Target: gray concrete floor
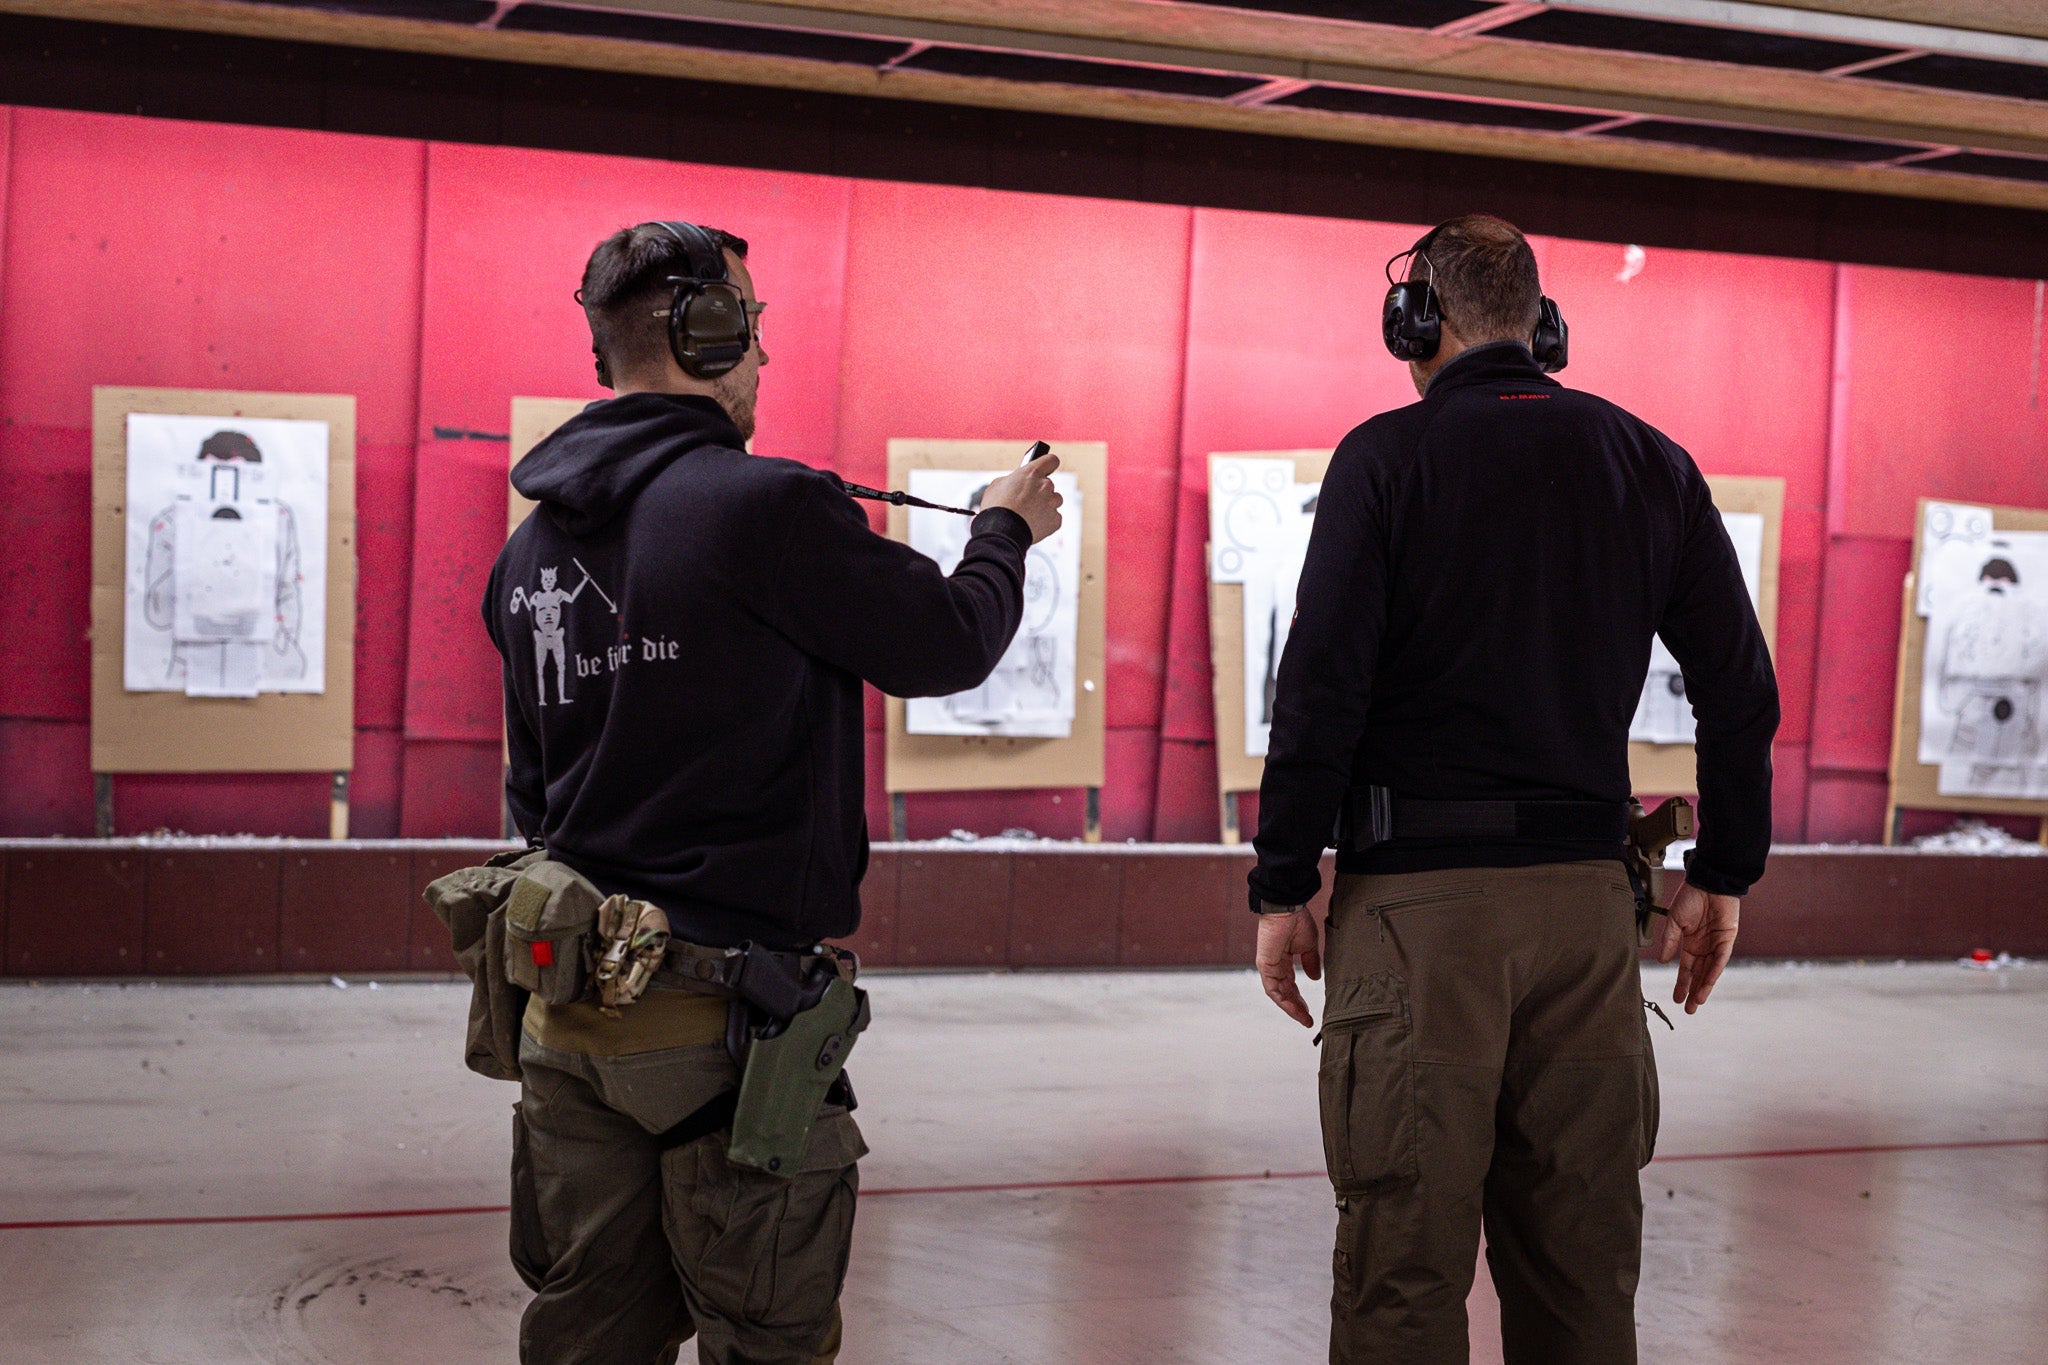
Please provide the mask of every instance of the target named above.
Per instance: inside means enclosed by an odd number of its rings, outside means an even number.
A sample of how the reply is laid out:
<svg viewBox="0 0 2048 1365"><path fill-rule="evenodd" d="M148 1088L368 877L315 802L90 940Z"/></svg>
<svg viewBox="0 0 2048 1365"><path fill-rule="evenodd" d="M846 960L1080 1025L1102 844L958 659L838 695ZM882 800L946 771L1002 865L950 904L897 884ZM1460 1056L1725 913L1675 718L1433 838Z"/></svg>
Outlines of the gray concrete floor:
<svg viewBox="0 0 2048 1365"><path fill-rule="evenodd" d="M458 1063L467 988L440 983L346 988L292 985L0 987L0 1361L14 1362L510 1362L524 1293L503 1257L511 1087L471 1076ZM1306 1362L1322 1358L1332 1209L1321 1166L1308 1036L1264 1003L1249 972L872 976L877 1021L854 1060L871 1147L846 1306L849 1365L1008 1362ZM1705 1011L1657 1033L1665 1101L1660 1159L1646 1171L1643 1358L1709 1362L2015 1362L2048 1360L2048 970L1987 973L1940 966L1738 967ZM441 1209L409 1217L145 1224L137 1221ZM1499 1360L1484 1275L1473 1298L1474 1360ZM1668 996L1670 973L1651 970L1646 988Z"/></svg>

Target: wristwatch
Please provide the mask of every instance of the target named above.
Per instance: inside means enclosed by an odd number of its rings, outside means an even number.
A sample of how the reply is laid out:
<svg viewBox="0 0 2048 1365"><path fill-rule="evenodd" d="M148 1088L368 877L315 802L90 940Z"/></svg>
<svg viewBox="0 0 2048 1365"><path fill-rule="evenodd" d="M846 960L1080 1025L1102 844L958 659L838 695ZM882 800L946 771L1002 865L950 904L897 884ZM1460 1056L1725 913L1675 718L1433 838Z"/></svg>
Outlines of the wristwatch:
<svg viewBox="0 0 2048 1365"><path fill-rule="evenodd" d="M1249 889L1249 908L1254 915L1270 915L1293 914L1303 908L1302 904L1284 905L1265 901L1255 889Z"/></svg>

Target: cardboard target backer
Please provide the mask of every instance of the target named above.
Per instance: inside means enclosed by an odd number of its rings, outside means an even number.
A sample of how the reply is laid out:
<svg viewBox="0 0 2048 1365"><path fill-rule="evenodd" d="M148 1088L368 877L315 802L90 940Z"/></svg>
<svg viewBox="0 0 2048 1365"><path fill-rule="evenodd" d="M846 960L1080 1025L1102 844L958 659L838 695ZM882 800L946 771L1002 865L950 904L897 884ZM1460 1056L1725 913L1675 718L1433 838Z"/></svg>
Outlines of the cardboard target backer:
<svg viewBox="0 0 2048 1365"><path fill-rule="evenodd" d="M2030 815L2043 818L2043 841L2048 843L2048 800L2026 794L2029 782L2012 794L1962 794L1954 771L1983 766L2027 772L2018 755L2003 755L1990 730L2008 730L2029 749L2037 773L2048 717L2048 683L2042 660L2048 653L2048 617L2035 594L2034 557L2004 541L2010 532L2023 544L2048 531L2048 510L1995 506L1969 509L1990 514L1982 546L1945 546L1934 532L1929 512L1948 506L1921 500L1916 521L1914 567L1904 586L1886 831L1887 842L1897 838L1897 814L1903 808L1965 813ZM2019 655L1988 666L1980 656L1974 668L1956 662L1953 640L1940 640L1930 669L1930 629L1954 613L1950 630L1972 624L1970 603L1955 603L1953 613L1938 599L1945 582L1948 587L1970 593L1998 588L2012 591L2001 617L2023 608L2028 614L2017 621L2006 619L2007 655ZM1955 549L1965 553L1964 574L1945 574L1929 558ZM1924 734L1927 712L1952 712L1944 734ZM1999 683L1987 690L1979 682Z"/></svg>
<svg viewBox="0 0 2048 1365"><path fill-rule="evenodd" d="M96 773L346 771L353 767L354 712L353 636L356 612L355 398L347 395L98 387L94 388L91 767ZM147 479L131 484L130 451L137 439L176 442L196 434L198 483L167 503ZM166 505L158 509L130 508L132 485ZM307 468L325 476L316 490L300 487ZM286 447L320 437L324 447L307 452Z"/></svg>
<svg viewBox="0 0 2048 1365"><path fill-rule="evenodd" d="M1738 518L1761 517L1761 537L1754 605L1769 649L1775 660L1781 544L1785 483L1781 477L1706 476L1717 508L1730 517L1732 534L1738 529ZM1633 791L1644 796L1692 795L1697 792L1696 752L1693 743L1655 743L1632 740L1628 748Z"/></svg>
<svg viewBox="0 0 2048 1365"><path fill-rule="evenodd" d="M1067 734L1036 737L1024 734L910 734L905 701L887 697L885 789L893 793L944 791L1101 787L1104 772L1105 714L1104 680L1107 537L1107 445L1100 442L1050 442L1064 475L1070 475L1079 492L1078 591L1075 598L1071 692L1051 689L1058 698L1044 709L1060 713L1049 729L1066 728ZM909 490L916 471L952 471L989 478L1014 470L1031 441L929 440L896 439L889 442L889 487ZM891 538L912 542L909 508L890 507L887 522ZM990 714L988 698L976 697L972 705L952 708L956 717ZM1063 670L1069 666L1058 651L1049 651L1051 664Z"/></svg>

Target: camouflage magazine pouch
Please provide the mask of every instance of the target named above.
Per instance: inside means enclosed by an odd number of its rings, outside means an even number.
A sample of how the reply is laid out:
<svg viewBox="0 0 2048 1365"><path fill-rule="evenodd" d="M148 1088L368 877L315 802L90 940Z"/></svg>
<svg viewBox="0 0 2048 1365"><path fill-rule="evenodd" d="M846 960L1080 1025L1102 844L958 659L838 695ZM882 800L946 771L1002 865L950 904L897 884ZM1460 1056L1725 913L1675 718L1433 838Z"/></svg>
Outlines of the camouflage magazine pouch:
<svg viewBox="0 0 2048 1365"><path fill-rule="evenodd" d="M593 966L590 940L604 897L590 881L563 863L542 858L524 867L510 887L504 914L503 973L510 982L553 1006L573 1004L592 994Z"/></svg>
<svg viewBox="0 0 2048 1365"><path fill-rule="evenodd" d="M505 972L505 907L513 886L526 868L545 859L543 850L514 850L493 857L482 866L463 868L431 882L423 891L427 904L450 931L456 963L473 984L464 1061L471 1070L494 1079L519 1081L518 1051L528 992L507 979Z"/></svg>

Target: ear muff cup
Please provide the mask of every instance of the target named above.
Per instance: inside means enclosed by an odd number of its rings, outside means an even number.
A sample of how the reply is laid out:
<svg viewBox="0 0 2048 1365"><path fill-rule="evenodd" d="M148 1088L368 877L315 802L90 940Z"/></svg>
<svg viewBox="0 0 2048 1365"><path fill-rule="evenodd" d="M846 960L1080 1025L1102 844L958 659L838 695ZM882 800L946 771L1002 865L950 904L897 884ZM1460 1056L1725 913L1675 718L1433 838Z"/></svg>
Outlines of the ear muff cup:
<svg viewBox="0 0 2048 1365"><path fill-rule="evenodd" d="M1433 287L1427 281L1407 280L1392 284L1382 305L1382 340L1395 359L1406 361L1427 360L1435 355L1440 345L1441 317Z"/></svg>
<svg viewBox="0 0 2048 1365"><path fill-rule="evenodd" d="M696 378L715 378L737 368L752 346L751 325L742 293L730 280L723 249L714 235L697 225L674 220L657 223L682 246L691 274L667 277L675 287L668 318L670 351L684 372Z"/></svg>
<svg viewBox="0 0 2048 1365"><path fill-rule="evenodd" d="M715 378L737 368L751 347L752 336L744 297L737 288L727 283L678 280L669 318L669 345L680 367L695 378Z"/></svg>
<svg viewBox="0 0 2048 1365"><path fill-rule="evenodd" d="M1555 373L1564 369L1568 363L1568 330L1557 304L1546 295L1539 299L1539 318L1530 343L1532 354L1545 373Z"/></svg>

